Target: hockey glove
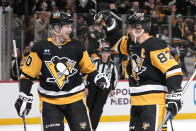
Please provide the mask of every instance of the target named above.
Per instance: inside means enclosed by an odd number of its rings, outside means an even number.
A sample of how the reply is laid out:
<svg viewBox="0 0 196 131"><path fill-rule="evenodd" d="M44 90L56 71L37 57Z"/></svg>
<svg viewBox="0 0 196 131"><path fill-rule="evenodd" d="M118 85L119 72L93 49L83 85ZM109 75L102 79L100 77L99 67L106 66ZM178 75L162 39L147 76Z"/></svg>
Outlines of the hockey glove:
<svg viewBox="0 0 196 131"><path fill-rule="evenodd" d="M108 89L110 87L110 83L107 76L105 75L107 74L102 73L98 73L95 77L94 82L96 85L102 89Z"/></svg>
<svg viewBox="0 0 196 131"><path fill-rule="evenodd" d="M107 28L107 31L110 31L114 29L117 25L116 21L114 18L113 20L109 10L103 10L99 12L94 16L94 20L98 23L101 23L103 26Z"/></svg>
<svg viewBox="0 0 196 131"><path fill-rule="evenodd" d="M22 117L25 115L28 115L29 111L31 110L33 98L33 95L31 94L27 96L25 93L21 92L20 91L19 97L16 101L15 103L15 107L19 116Z"/></svg>
<svg viewBox="0 0 196 131"><path fill-rule="evenodd" d="M183 102L182 101L182 92L180 91L175 91L177 92L172 92L167 94L166 97L166 107L168 111L170 111L173 116L175 116L179 111L182 107Z"/></svg>

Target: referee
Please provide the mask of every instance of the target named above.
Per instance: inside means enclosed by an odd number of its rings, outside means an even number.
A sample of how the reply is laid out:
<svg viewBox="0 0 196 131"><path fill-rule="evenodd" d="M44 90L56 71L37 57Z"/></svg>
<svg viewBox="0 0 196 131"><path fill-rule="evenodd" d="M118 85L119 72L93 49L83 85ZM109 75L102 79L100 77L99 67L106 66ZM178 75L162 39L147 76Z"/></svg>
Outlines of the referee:
<svg viewBox="0 0 196 131"><path fill-rule="evenodd" d="M87 105L89 109L89 111L92 127L93 131L95 131L98 125L100 118L102 114L104 105L106 102L108 95L111 96L115 95L114 94L114 91L118 81L118 74L117 69L112 59L111 58L112 49L108 46L104 46L106 47L102 47L100 51L100 57L97 58L93 60L93 64L95 64L95 66L98 72L101 73L105 73L107 76L110 82L110 86L109 90L101 90L92 83L87 83L86 89L85 90L85 94L87 95L86 102L87 100Z"/></svg>

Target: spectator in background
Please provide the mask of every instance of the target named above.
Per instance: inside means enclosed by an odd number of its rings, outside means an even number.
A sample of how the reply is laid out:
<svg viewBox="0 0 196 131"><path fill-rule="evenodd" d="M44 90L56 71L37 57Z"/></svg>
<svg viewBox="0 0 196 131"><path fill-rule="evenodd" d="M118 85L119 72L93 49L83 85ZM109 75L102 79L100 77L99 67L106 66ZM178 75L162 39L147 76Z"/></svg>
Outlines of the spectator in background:
<svg viewBox="0 0 196 131"><path fill-rule="evenodd" d="M131 7L132 6L130 0L121 0L118 4L118 13L121 14L125 14L129 13L129 10Z"/></svg>
<svg viewBox="0 0 196 131"><path fill-rule="evenodd" d="M38 18L35 22L35 40L36 42L40 40L44 39L48 37L48 32L49 18L49 14L48 16L47 12L43 11L41 11L38 16Z"/></svg>
<svg viewBox="0 0 196 131"><path fill-rule="evenodd" d="M168 44L169 44L169 33L168 28L164 27L163 26L163 30L162 28L160 39L161 39Z"/></svg>
<svg viewBox="0 0 196 131"><path fill-rule="evenodd" d="M87 50L90 56L93 57L94 57L94 54L97 54L97 50L100 46L99 45L99 40L103 39L105 36L105 35L101 28L99 24L94 23L89 29L88 35L88 39L89 43Z"/></svg>
<svg viewBox="0 0 196 131"><path fill-rule="evenodd" d="M193 41L195 49L196 51L196 24L194 24L193 39Z"/></svg>
<svg viewBox="0 0 196 131"><path fill-rule="evenodd" d="M188 43L187 38L185 34L185 30L184 19L182 15L183 14L179 14L177 15L176 16L176 23L173 28L172 30L173 46L177 46L180 52L180 57L179 55L180 60L179 58L181 64L182 70L185 76L189 75L186 73L188 73L185 65L184 59L186 55L188 47Z"/></svg>
<svg viewBox="0 0 196 131"><path fill-rule="evenodd" d="M128 12L129 14L133 14L139 11L140 9L139 2L138 1L134 1L132 4L130 11L129 9Z"/></svg>
<svg viewBox="0 0 196 131"><path fill-rule="evenodd" d="M24 23L25 25L24 31L25 33L25 42L23 43L30 43L30 41L34 41L34 36L35 38L34 34L35 28L34 24L35 26L35 21L33 16L31 14L30 16L26 16L25 19ZM26 46L25 44L24 46Z"/></svg>
<svg viewBox="0 0 196 131"><path fill-rule="evenodd" d="M92 5L91 0L76 0L75 2L76 8L76 12L79 13L89 13L89 9L94 8L96 7L92 7Z"/></svg>
<svg viewBox="0 0 196 131"><path fill-rule="evenodd" d="M146 13L150 15L154 14L153 13L153 11L155 8L154 0L146 0L148 1L144 2L143 9L144 9L144 13Z"/></svg>
<svg viewBox="0 0 196 131"><path fill-rule="evenodd" d="M72 14L76 12L76 9L75 4L73 0L64 0L66 1L65 8L66 12Z"/></svg>
<svg viewBox="0 0 196 131"><path fill-rule="evenodd" d="M192 16L196 15L196 0L188 0L190 4L190 15Z"/></svg>
<svg viewBox="0 0 196 131"><path fill-rule="evenodd" d="M82 15L78 15L77 22L77 35L78 39L84 43L87 48L88 46L88 26L87 22Z"/></svg>
<svg viewBox="0 0 196 131"><path fill-rule="evenodd" d="M23 50L23 52L21 57L20 66L20 70L24 64L25 63L28 56L31 50L31 46L29 45L27 45Z"/></svg>
<svg viewBox="0 0 196 131"><path fill-rule="evenodd" d="M170 3L169 1L168 7L169 5L169 9L167 10L165 10L165 14L167 15L171 15L172 19L172 25L175 25L176 21L176 13L177 9L176 6L176 2L172 1Z"/></svg>

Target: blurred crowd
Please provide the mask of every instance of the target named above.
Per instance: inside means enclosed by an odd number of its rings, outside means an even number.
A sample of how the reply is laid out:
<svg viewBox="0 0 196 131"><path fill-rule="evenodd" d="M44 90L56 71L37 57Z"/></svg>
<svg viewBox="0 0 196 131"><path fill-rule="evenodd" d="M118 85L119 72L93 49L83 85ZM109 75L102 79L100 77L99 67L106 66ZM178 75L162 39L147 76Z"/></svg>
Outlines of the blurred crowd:
<svg viewBox="0 0 196 131"><path fill-rule="evenodd" d="M101 26L94 22L93 18L95 14L101 10L110 10L118 16L116 17L122 18L122 21L119 20L119 24L122 32L126 33L125 29L126 29L126 14L132 14L138 11L142 11L151 15L152 17L152 24L151 35L158 37L164 41L170 46L172 53L176 60L182 64L184 74L188 77L189 73L186 67L185 57L189 56L192 57L195 55L196 45L196 0L128 0L10 0L8 4L13 7L13 24L14 38L17 40L21 39L21 33L17 33L23 30L24 32L24 43L25 43L23 52L18 51L18 55L22 58L22 53L24 56L26 48L31 48L30 44L46 38L50 36L49 30L50 28L49 24L49 20L51 13L63 10L70 13L74 15L75 20L74 27L74 31L72 36L80 40L85 44L87 49L90 56L95 57L99 54L99 49L103 42L105 42L105 33ZM113 58L119 66L118 67L120 79L128 79L125 75L123 70L126 58L123 56L115 55L114 53ZM12 74L12 79L15 79ZM12 63L12 69L14 66Z"/></svg>

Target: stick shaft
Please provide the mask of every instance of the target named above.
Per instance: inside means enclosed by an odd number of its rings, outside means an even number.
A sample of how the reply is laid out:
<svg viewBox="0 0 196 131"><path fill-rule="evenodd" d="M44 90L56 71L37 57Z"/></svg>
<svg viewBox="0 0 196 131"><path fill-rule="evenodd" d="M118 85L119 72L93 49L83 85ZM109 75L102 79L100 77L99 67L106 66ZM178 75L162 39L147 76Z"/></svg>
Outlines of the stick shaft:
<svg viewBox="0 0 196 131"><path fill-rule="evenodd" d="M24 131L28 131L26 129L26 122L25 115L23 115L22 118L23 119Z"/></svg>
<svg viewBox="0 0 196 131"><path fill-rule="evenodd" d="M18 61L17 56L18 58L17 53L16 42L14 39L13 42L14 54L16 62L17 76L17 77L19 81L19 71L18 66L19 68L18 64ZM22 120L23 118L24 131L28 131L26 129L26 121L25 117L26 111L23 113ZM18 81L18 84L18 85L20 89L20 85Z"/></svg>
<svg viewBox="0 0 196 131"><path fill-rule="evenodd" d="M17 54L16 41L14 39L13 42L14 54L16 62L16 65L17 77L19 81L19 71L18 66L19 68L18 63L18 58Z"/></svg>

